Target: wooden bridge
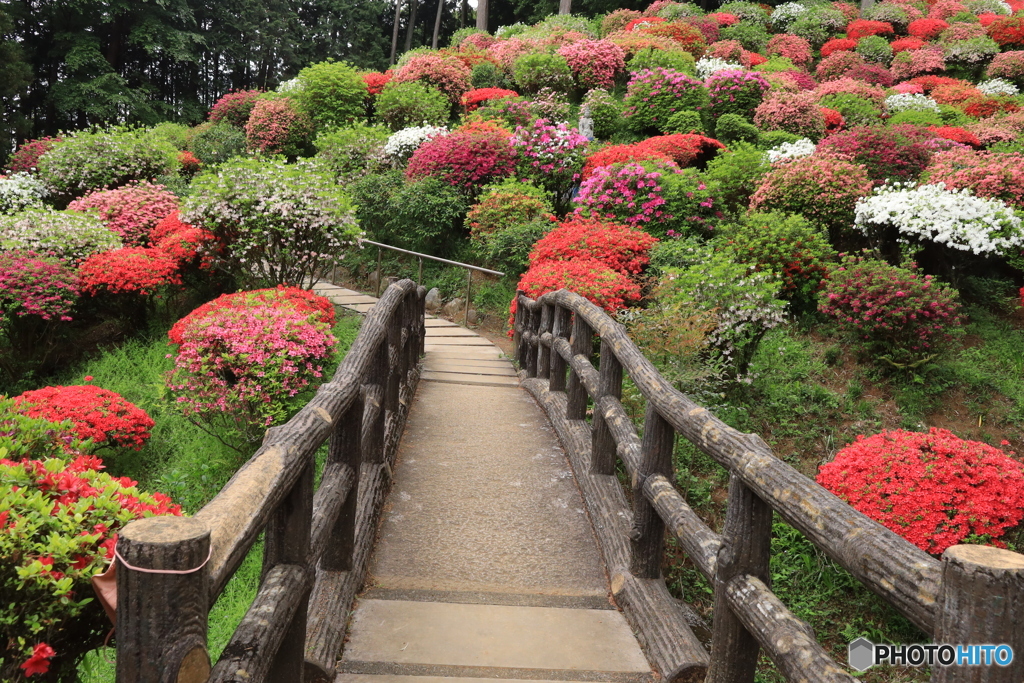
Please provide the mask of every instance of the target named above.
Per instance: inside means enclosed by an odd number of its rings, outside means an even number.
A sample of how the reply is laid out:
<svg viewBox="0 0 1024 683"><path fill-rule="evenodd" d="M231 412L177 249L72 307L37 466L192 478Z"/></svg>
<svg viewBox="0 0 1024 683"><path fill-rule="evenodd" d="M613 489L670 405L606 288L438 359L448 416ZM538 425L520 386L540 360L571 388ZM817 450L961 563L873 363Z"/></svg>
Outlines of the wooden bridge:
<svg viewBox="0 0 1024 683"><path fill-rule="evenodd" d="M633 682L658 680L750 683L762 648L789 681L856 681L819 646L809 626L793 615L770 590L768 570L773 512L779 515L939 643L1010 644L1019 655L1009 667L933 667L932 681L1021 683L1024 673L1024 556L986 546L956 546L937 560L861 514L775 457L759 437L736 432L671 387L630 341L621 326L587 300L563 290L533 301L519 294L515 331L517 371L487 339L424 313L425 289L407 280L392 283L379 300L343 290L322 289L337 304L367 315L359 335L330 382L289 423L269 430L262 446L212 501L192 518L158 517L131 523L119 539L117 627L118 683L199 682L479 683L479 679ZM675 488L671 454L678 433L730 470L728 511L721 535L706 526ZM208 610L262 532L264 539L263 577L257 597L218 661L210 663L206 641ZM661 567L665 534L672 534L715 589L714 623L708 627L665 589ZM642 439L619 403L624 372L643 395L647 406ZM620 461L632 484L626 491L615 472ZM327 456L318 473L316 452L326 444Z"/></svg>

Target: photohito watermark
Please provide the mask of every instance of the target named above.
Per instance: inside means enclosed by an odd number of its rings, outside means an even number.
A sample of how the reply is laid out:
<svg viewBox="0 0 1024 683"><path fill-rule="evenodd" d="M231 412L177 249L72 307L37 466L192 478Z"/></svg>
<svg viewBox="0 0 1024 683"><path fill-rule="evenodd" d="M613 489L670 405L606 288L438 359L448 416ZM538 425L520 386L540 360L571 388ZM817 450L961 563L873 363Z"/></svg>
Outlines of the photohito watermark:
<svg viewBox="0 0 1024 683"><path fill-rule="evenodd" d="M1013 648L1005 644L875 644L865 638L859 638L848 644L848 662L850 667L857 671L864 671L877 664L888 664L908 666L999 666L1004 667L1013 663L1014 655Z"/></svg>

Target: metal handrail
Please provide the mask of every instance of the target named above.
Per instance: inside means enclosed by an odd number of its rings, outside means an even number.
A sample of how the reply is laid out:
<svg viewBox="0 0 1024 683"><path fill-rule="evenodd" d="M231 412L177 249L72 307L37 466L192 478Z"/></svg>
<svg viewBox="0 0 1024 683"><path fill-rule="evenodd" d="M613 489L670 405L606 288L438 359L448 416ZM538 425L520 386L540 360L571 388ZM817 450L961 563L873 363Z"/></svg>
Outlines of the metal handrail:
<svg viewBox="0 0 1024 683"><path fill-rule="evenodd" d="M382 270L382 248L417 257L419 265L417 283L422 285L423 265L423 258L449 265L465 268L467 272L467 279L466 302L464 324L468 326L471 295L472 271L476 271L501 277L505 275L505 273L476 266L392 246L366 239L361 239L359 244L368 244L378 247L376 297L380 296L381 283L383 279Z"/></svg>

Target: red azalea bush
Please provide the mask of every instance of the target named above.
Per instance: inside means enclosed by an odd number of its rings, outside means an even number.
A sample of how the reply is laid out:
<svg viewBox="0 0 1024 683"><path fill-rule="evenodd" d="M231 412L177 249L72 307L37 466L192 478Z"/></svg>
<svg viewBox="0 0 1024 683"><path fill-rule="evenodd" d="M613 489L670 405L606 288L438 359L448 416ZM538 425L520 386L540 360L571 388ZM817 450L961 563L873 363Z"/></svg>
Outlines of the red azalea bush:
<svg viewBox="0 0 1024 683"><path fill-rule="evenodd" d="M871 194L872 184L864 167L849 161L814 154L810 156L777 163L761 180L751 199L750 208L755 211L779 211L801 215L820 226L836 231L849 230L853 224L856 200Z"/></svg>
<svg viewBox="0 0 1024 683"><path fill-rule="evenodd" d="M662 23L652 26L644 26L638 29L640 33L653 36L669 38L681 49L692 54L696 58L703 56L706 46L706 40L700 29L686 22L680 21Z"/></svg>
<svg viewBox="0 0 1024 683"><path fill-rule="evenodd" d="M895 39L890 45L894 53L919 50L927 44L926 41L916 37L910 36Z"/></svg>
<svg viewBox="0 0 1024 683"><path fill-rule="evenodd" d="M860 80L885 87L889 87L893 84L894 80L892 73L885 67L879 64L871 64L865 63L855 65L848 69L843 74L844 77Z"/></svg>
<svg viewBox="0 0 1024 683"><path fill-rule="evenodd" d="M823 136L825 131L825 122L813 93L808 90L797 93L780 92L772 94L755 109L754 123L764 131L780 130L817 140Z"/></svg>
<svg viewBox="0 0 1024 683"><path fill-rule="evenodd" d="M680 18L680 23L694 27L702 34L704 44L709 44L718 41L720 37L720 25L714 20L705 16L689 16Z"/></svg>
<svg viewBox="0 0 1024 683"><path fill-rule="evenodd" d="M891 64L891 75L898 80L906 80L923 75L944 71L946 66L942 51L937 49L920 49L916 50L900 52L895 55Z"/></svg>
<svg viewBox="0 0 1024 683"><path fill-rule="evenodd" d="M623 31L627 32L631 32L640 28L651 26L661 23L665 23L667 19L660 17L649 15L645 15L631 20L623 27Z"/></svg>
<svg viewBox="0 0 1024 683"><path fill-rule="evenodd" d="M0 637L6 648L0 659L0 680L13 681L36 674L49 676L45 680L76 680L77 663L85 653L100 646L110 626L98 602L92 598L91 577L104 571L112 559L119 529L132 520L157 515L180 515L182 510L163 494L142 492L127 477L115 478L101 471L104 465L98 457L72 454L65 458L0 460L0 491L4 491L0 506L0 603L17 609L7 609L0 623Z"/></svg>
<svg viewBox="0 0 1024 683"><path fill-rule="evenodd" d="M969 188L975 196L999 199L1020 209L1024 208L1024 154L1013 153L980 152L969 149L954 149L936 154L926 170L927 182L934 184L944 183L947 189Z"/></svg>
<svg viewBox="0 0 1024 683"><path fill-rule="evenodd" d="M853 40L858 40L864 37L878 35L892 35L894 32L893 25L887 22L858 19L851 22L847 25L847 38Z"/></svg>
<svg viewBox="0 0 1024 683"><path fill-rule="evenodd" d="M150 437L150 430L155 424L146 412L116 393L90 384L74 386L49 386L41 389L25 392L14 398L18 411L25 415L58 423L68 420L73 424L73 433L81 440L91 439L98 446L108 445L139 450Z"/></svg>
<svg viewBox="0 0 1024 683"><path fill-rule="evenodd" d="M182 284L178 271L178 263L175 258L157 248L127 247L120 249L91 255L81 265L79 271L83 293L94 295L104 292L112 294L123 294L128 293L148 296L157 293L163 287Z"/></svg>
<svg viewBox="0 0 1024 683"><path fill-rule="evenodd" d="M987 97L973 98L963 103L963 110L965 114L974 118L981 119L985 119L993 116L999 113L1008 113L1018 111L1020 107L1014 98L1005 96L1000 96L996 97Z"/></svg>
<svg viewBox="0 0 1024 683"><path fill-rule="evenodd" d="M565 45L558 49L557 53L565 58L580 88L587 90L596 88L611 89L615 82L615 78L625 70L625 53L618 45L606 40L583 40Z"/></svg>
<svg viewBox="0 0 1024 683"><path fill-rule="evenodd" d="M258 90L243 90L224 94L213 106L209 115L209 120L215 123L223 121L238 128L244 128L258 99L263 93Z"/></svg>
<svg viewBox="0 0 1024 683"><path fill-rule="evenodd" d="M833 53L821 60L815 69L815 75L819 81L826 81L839 79L844 77L849 70L857 66L864 65L864 60L862 56L853 51L838 51Z"/></svg>
<svg viewBox="0 0 1024 683"><path fill-rule="evenodd" d="M714 158L725 146L717 140L697 134L687 133L656 136L647 139L633 145L645 153L664 154L681 168L704 164ZM653 157L639 157L643 158L655 158Z"/></svg>
<svg viewBox="0 0 1024 683"><path fill-rule="evenodd" d="M555 228L535 244L529 256L531 267L545 261L573 261L579 259L593 259L601 262L621 274L626 276L639 274L649 261L649 251L659 240L643 231L617 224L597 220L572 217Z"/></svg>
<svg viewBox="0 0 1024 683"><path fill-rule="evenodd" d="M819 299L819 310L837 321L842 329L863 342L873 356L886 359L894 364L918 361L940 350L951 342L953 331L960 325L960 308L955 290L936 281L929 275L921 275L917 269L892 266L884 262L859 256L846 256L841 263L831 269Z"/></svg>
<svg viewBox="0 0 1024 683"><path fill-rule="evenodd" d="M437 177L449 184L469 193L474 193L482 185L512 175L516 167L516 154L509 141L509 136L498 131L481 130L477 131L458 130L446 135L432 138L423 143L413 154L406 170L406 177L412 180L427 177Z"/></svg>
<svg viewBox="0 0 1024 683"><path fill-rule="evenodd" d="M913 78L909 82L916 85L920 85L925 93L929 93L939 87L946 85L953 85L972 86L968 82L958 79L944 76L932 75L926 75Z"/></svg>
<svg viewBox="0 0 1024 683"><path fill-rule="evenodd" d="M845 51L853 51L856 47L858 41L847 38L837 38L826 41L821 47L820 52L822 58L827 57L836 52Z"/></svg>
<svg viewBox="0 0 1024 683"><path fill-rule="evenodd" d="M421 80L437 88L447 96L453 105L458 103L462 95L471 89L470 80L471 70L457 57L437 52L426 52L415 55L402 67L396 73L393 79L397 83Z"/></svg>
<svg viewBox="0 0 1024 683"><path fill-rule="evenodd" d="M599 150L588 157L581 173L581 180L586 181L599 168L619 163L634 161L652 160L673 161L668 153L651 146L643 146L635 143L622 145L610 145Z"/></svg>
<svg viewBox="0 0 1024 683"><path fill-rule="evenodd" d="M891 179L902 180L912 180L917 178L929 162L930 152L924 144L925 140L916 126L900 124L893 126L860 126L829 136L818 145L818 152L848 159L863 166L866 170L869 178L877 183Z"/></svg>
<svg viewBox="0 0 1024 683"><path fill-rule="evenodd" d="M184 229L168 234L160 240L154 242L155 248L165 253L176 261L180 269L193 264L202 270L211 270L213 262L212 254L204 247L216 239L212 233L204 229L186 225Z"/></svg>
<svg viewBox="0 0 1024 683"><path fill-rule="evenodd" d="M938 555L950 546L975 540L1001 545L992 541L1024 519L1024 472L1020 463L998 449L981 442L962 440L947 430L932 428L926 433L899 430L887 431L866 438L862 436L838 453L833 461L822 466L817 477L817 482L860 511L927 552Z"/></svg>
<svg viewBox="0 0 1024 683"><path fill-rule="evenodd" d="M287 156L300 156L308 147L315 128L311 118L289 98L260 99L254 107L245 128L247 142L250 148L268 154L281 154Z"/></svg>
<svg viewBox="0 0 1024 683"><path fill-rule="evenodd" d="M178 159L180 166L180 174L186 177L192 177L201 170L201 161L195 155L188 151L181 151L178 155Z"/></svg>
<svg viewBox="0 0 1024 683"><path fill-rule="evenodd" d="M518 97L518 93L512 90L490 87L488 88L480 88L471 90L462 95L460 102L466 112L471 112L475 110L483 103L492 100L496 100L508 97Z"/></svg>
<svg viewBox="0 0 1024 683"><path fill-rule="evenodd" d="M912 21L908 26L908 34L913 37L926 41L930 41L936 38L945 30L949 27L949 24L941 19L924 18Z"/></svg>
<svg viewBox="0 0 1024 683"><path fill-rule="evenodd" d="M369 96L374 97L380 94L386 84L392 80L393 76L393 72L389 70L383 73L377 72L371 72L363 74L362 78L367 87L367 92Z"/></svg>
<svg viewBox="0 0 1024 683"><path fill-rule="evenodd" d="M9 173L32 173L37 169L39 160L55 143L59 142L61 138L46 137L23 142L11 156L5 169Z"/></svg>
<svg viewBox="0 0 1024 683"><path fill-rule="evenodd" d="M794 35L782 33L774 35L767 43L766 52L769 57L776 56L787 58L800 68L807 65L812 61L812 49L810 43L804 38Z"/></svg>
<svg viewBox="0 0 1024 683"><path fill-rule="evenodd" d="M8 251L0 253L0 322L7 320L9 324L15 319L30 316L37 316L45 321L56 319L63 321L71 320L70 312L78 298L79 290L79 280L75 272L59 259L43 257L31 252Z"/></svg>
<svg viewBox="0 0 1024 683"><path fill-rule="evenodd" d="M223 295L198 307L174 324L167 334L171 344L183 344L185 331L195 321L217 310L248 308L259 305L291 308L329 327L335 325L335 311L329 299L315 294L311 291L289 286L281 285L275 288L246 291Z"/></svg>
<svg viewBox="0 0 1024 683"><path fill-rule="evenodd" d="M1004 78L1017 81L1024 80L1024 50L1019 50L1000 53L994 56L987 69L986 74L989 78Z"/></svg>
<svg viewBox="0 0 1024 683"><path fill-rule="evenodd" d="M96 190L70 203L67 209L83 211L97 210L100 217L112 231L121 236L123 243L127 246L138 246L147 242L151 231L161 219L177 209L179 204L178 198L163 186L145 182L134 183L110 190Z"/></svg>
<svg viewBox="0 0 1024 683"><path fill-rule="evenodd" d="M971 100L976 100L984 98L984 94L972 85L955 79L953 83L938 83L929 88L929 84L923 83L921 78L914 78L911 82L921 84L932 99L941 104L956 106L962 105Z"/></svg>
<svg viewBox="0 0 1024 683"><path fill-rule="evenodd" d="M977 136L963 128L951 126L929 126L928 130L941 138L967 145L976 149L981 147L981 142ZM936 160L933 156L932 163Z"/></svg>
<svg viewBox="0 0 1024 683"><path fill-rule="evenodd" d="M707 18L713 20L720 26L731 26L739 22L740 18L733 14L721 12L713 12L706 15Z"/></svg>
<svg viewBox="0 0 1024 683"><path fill-rule="evenodd" d="M709 58L715 58L730 62L739 63L745 51L741 43L735 40L721 40L713 43L708 46L705 56Z"/></svg>
<svg viewBox="0 0 1024 683"><path fill-rule="evenodd" d="M843 117L840 112L826 107L819 107L825 122L826 133L829 134L842 130L845 122Z"/></svg>

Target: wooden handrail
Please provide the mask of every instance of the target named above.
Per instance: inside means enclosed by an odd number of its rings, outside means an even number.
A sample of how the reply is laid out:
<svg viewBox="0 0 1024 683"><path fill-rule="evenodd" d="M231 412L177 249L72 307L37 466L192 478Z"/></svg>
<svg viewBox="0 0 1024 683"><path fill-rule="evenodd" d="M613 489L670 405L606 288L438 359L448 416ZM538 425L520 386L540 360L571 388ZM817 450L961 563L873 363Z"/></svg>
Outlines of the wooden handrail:
<svg viewBox="0 0 1024 683"><path fill-rule="evenodd" d="M590 301L565 289L534 299L517 292L514 338L524 386L538 399L567 447L597 529L608 568L623 590L625 613L640 634L664 631L665 621L650 609L650 596L628 588L652 573L661 553L660 529L647 510L653 510L716 590L715 624L707 681L738 683L752 682L758 644L764 647L788 678L821 681L853 681L834 664L821 668L827 657L809 634L811 629L789 612L765 586L772 510L868 587L939 642L945 642L1008 643L1024 650L1024 636L1014 628L1010 609L992 619L975 618L969 628L951 614L977 613L953 588L989 562L1019 567L1017 579L1001 579L1000 586L1020 586L1024 575L1024 558L1011 552L985 549L1000 556L980 560L977 551L948 552L939 561L858 511L778 458L759 436L737 432L673 387L631 341L623 327ZM725 533L717 535L688 507L665 468L664 454L673 434L680 434L730 471L730 501ZM648 404L644 438L641 442L619 400L622 372L627 373ZM648 650L669 679L684 667L699 665L687 646L676 651L653 637ZM609 489L615 457L621 458L632 480L633 510ZM1024 680L1024 658L1018 658L1005 680ZM991 604L1024 598L1019 588L1002 588L1015 594L991 597ZM970 676L943 668L941 681L967 681ZM593 334L600 338L599 371L591 363ZM779 633L787 634L793 647L783 651L772 644ZM588 398L593 404L593 426L582 419ZM631 557L625 557L620 532L631 538ZM633 518L628 530L612 522L616 516ZM693 634L681 631L677 637L687 641Z"/></svg>
<svg viewBox="0 0 1024 683"><path fill-rule="evenodd" d="M355 341L329 382L286 424L268 430L262 445L211 501L192 518L157 518L130 523L122 532L118 550L133 566L158 572L140 572L118 565L117 679L118 683L310 681L332 680L349 604L362 582L397 443L419 374L418 360L424 345L424 288L407 279L392 283L365 319ZM206 619L212 605L261 532L265 533L263 573L257 597L217 663L212 667L206 652ZM313 493L315 453L327 440L331 441L319 488ZM200 566L199 555L209 559Z"/></svg>

